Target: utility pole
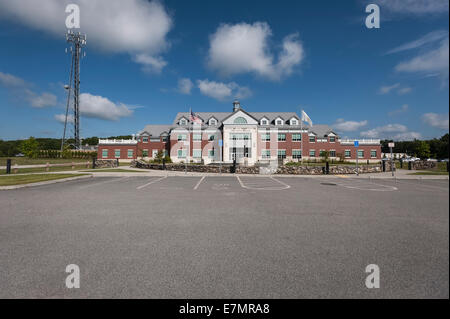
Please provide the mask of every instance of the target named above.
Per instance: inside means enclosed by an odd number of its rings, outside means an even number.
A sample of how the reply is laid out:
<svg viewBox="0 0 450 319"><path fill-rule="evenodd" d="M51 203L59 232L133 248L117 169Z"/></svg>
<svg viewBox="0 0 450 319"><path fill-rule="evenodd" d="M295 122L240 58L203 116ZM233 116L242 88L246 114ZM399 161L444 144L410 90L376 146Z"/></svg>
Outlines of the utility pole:
<svg viewBox="0 0 450 319"><path fill-rule="evenodd" d="M66 110L66 114L64 130L61 148L63 150L64 145L66 136L66 129L69 113L69 109L71 93L73 91L73 113L75 148L80 149L81 148L80 129L80 111L79 106L80 84L80 59L82 56L82 50L85 46L87 42L86 39L86 35L81 34L80 32L76 33L70 30L66 33L66 39L68 43L71 43L70 51L72 55L72 59L71 66L69 86L67 87L68 91L68 96Z"/></svg>

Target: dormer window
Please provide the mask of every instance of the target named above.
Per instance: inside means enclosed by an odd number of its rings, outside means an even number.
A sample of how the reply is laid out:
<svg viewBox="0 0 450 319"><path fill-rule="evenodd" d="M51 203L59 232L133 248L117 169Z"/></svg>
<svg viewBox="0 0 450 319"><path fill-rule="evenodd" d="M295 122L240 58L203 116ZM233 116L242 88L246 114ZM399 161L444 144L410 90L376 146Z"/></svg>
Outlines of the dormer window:
<svg viewBox="0 0 450 319"><path fill-rule="evenodd" d="M182 118L179 122L179 124L183 126L187 125L187 120L184 118Z"/></svg>
<svg viewBox="0 0 450 319"><path fill-rule="evenodd" d="M297 125L298 125L298 120L294 118L290 120L290 125L294 126Z"/></svg>
<svg viewBox="0 0 450 319"><path fill-rule="evenodd" d="M209 125L212 126L218 125L217 124L217 120L213 118L209 120Z"/></svg>
<svg viewBox="0 0 450 319"><path fill-rule="evenodd" d="M284 124L284 121L281 119L279 118L275 120L275 125L280 126Z"/></svg>
<svg viewBox="0 0 450 319"><path fill-rule="evenodd" d="M268 125L269 123L270 122L266 119L262 119L260 123L262 124L260 125Z"/></svg>

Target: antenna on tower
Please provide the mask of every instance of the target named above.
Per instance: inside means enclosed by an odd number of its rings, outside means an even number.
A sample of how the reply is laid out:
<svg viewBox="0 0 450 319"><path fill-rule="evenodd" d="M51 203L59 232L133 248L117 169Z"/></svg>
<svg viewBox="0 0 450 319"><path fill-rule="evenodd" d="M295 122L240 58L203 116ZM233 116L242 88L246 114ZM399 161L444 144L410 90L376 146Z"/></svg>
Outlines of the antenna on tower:
<svg viewBox="0 0 450 319"><path fill-rule="evenodd" d="M61 151L63 151L66 135L67 124L69 115L69 109L72 91L73 91L73 107L74 141L75 139L74 145L76 149L80 149L81 145L80 134L80 113L79 106L80 84L80 57L82 57L84 52L83 49L86 45L86 35L84 35L79 32L75 34L72 30L68 30L66 34L66 41L71 44L70 49L72 60L71 58L71 63L69 85L64 86L68 92L67 95L67 100L65 120L64 131L61 146Z"/></svg>

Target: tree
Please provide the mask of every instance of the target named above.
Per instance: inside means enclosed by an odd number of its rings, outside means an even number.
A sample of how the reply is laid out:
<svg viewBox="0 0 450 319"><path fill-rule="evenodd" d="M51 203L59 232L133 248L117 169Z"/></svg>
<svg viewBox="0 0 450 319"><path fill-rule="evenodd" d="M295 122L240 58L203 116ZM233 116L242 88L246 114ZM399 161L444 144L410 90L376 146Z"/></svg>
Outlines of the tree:
<svg viewBox="0 0 450 319"><path fill-rule="evenodd" d="M24 155L30 158L35 158L38 156L39 150L39 144L34 137L31 137L27 140L22 141L21 146L21 150Z"/></svg>
<svg viewBox="0 0 450 319"><path fill-rule="evenodd" d="M161 163L164 157L164 154L162 150L159 150L156 155L155 158L155 162L160 163Z"/></svg>
<svg viewBox="0 0 450 319"><path fill-rule="evenodd" d="M417 157L422 158L420 159L425 159L430 157L430 146L427 142L423 141L416 141L415 146L416 146L416 150Z"/></svg>

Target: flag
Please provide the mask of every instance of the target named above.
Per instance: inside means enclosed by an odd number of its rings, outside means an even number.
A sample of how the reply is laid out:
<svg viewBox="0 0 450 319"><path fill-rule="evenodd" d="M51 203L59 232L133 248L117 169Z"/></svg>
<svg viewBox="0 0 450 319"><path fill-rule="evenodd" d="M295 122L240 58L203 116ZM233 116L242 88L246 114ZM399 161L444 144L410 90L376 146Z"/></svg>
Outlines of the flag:
<svg viewBox="0 0 450 319"><path fill-rule="evenodd" d="M302 122L307 122L312 128L313 124L312 121L308 115L302 110Z"/></svg>
<svg viewBox="0 0 450 319"><path fill-rule="evenodd" d="M202 122L202 121L191 109L190 114L190 121L193 123L197 124L201 124Z"/></svg>

